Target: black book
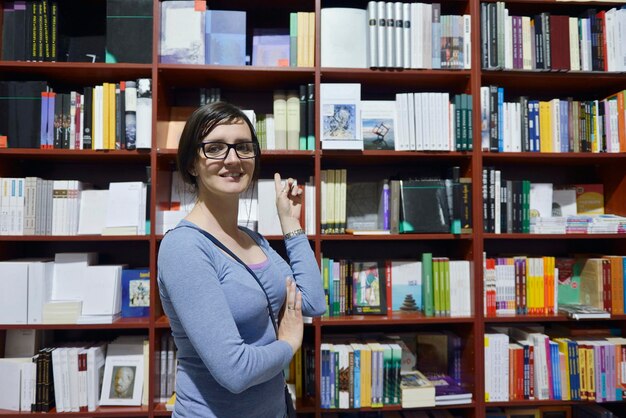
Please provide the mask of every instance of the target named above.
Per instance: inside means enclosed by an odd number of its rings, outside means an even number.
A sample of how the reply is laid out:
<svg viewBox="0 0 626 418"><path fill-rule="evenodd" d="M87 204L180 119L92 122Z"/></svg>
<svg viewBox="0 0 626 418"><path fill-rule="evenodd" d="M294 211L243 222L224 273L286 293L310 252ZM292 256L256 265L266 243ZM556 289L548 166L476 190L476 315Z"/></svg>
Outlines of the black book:
<svg viewBox="0 0 626 418"><path fill-rule="evenodd" d="M54 109L54 138L53 149L63 149L63 104L64 94L60 93L56 94Z"/></svg>
<svg viewBox="0 0 626 418"><path fill-rule="evenodd" d="M26 59L30 61L35 61L37 53L36 46L37 27L36 10L36 6L35 2L28 1L26 11L26 27L25 31Z"/></svg>
<svg viewBox="0 0 626 418"><path fill-rule="evenodd" d="M41 109L41 93L47 90L46 82L40 81L31 81L19 82L9 82L9 108L8 119L9 123L8 136L8 146L11 148L40 148Z"/></svg>
<svg viewBox="0 0 626 418"><path fill-rule="evenodd" d="M5 1L3 8L2 33L2 61L11 61L15 60L15 11L13 1Z"/></svg>
<svg viewBox="0 0 626 418"><path fill-rule="evenodd" d="M83 149L92 149L92 117L93 87L85 87L83 91L83 124L82 128L83 132Z"/></svg>
<svg viewBox="0 0 626 418"><path fill-rule="evenodd" d="M450 233L450 227L448 201L446 191L445 180L402 180L400 188L401 192L400 213L400 233Z"/></svg>
<svg viewBox="0 0 626 418"><path fill-rule="evenodd" d="M534 16L535 36L535 59L536 69L545 69L544 52L543 21L541 13Z"/></svg>
<svg viewBox="0 0 626 418"><path fill-rule="evenodd" d="M52 55L50 34L51 22L51 17L50 4L49 0L41 0L41 10L42 28L41 37L42 37L43 53L42 60L48 62L53 61Z"/></svg>
<svg viewBox="0 0 626 418"><path fill-rule="evenodd" d="M69 92L62 94L63 98L62 111L62 142L62 149L70 149L70 137L71 115L71 101Z"/></svg>
<svg viewBox="0 0 626 418"><path fill-rule="evenodd" d="M490 85L489 88L489 148L490 152L499 152L498 126L499 122L498 117L498 87L494 85Z"/></svg>
<svg viewBox="0 0 626 418"><path fill-rule="evenodd" d="M44 61L44 34L43 36L44 24L43 12L44 10L43 5L43 1L40 0L35 2L35 12L37 28L36 45L36 61Z"/></svg>
<svg viewBox="0 0 626 418"><path fill-rule="evenodd" d="M152 56L153 10L153 0L137 0L133 1L123 0L107 0L106 27L106 63L113 63L121 62L128 63L151 63Z"/></svg>
<svg viewBox="0 0 626 418"><path fill-rule="evenodd" d="M307 85L307 146L307 150L314 150L316 145L315 142L315 85L311 83Z"/></svg>
<svg viewBox="0 0 626 418"><path fill-rule="evenodd" d="M51 34L51 40L56 37L56 45L57 50L56 61L85 62L105 62L106 8L106 2L83 1L70 4L63 3L56 8L56 18L52 14L53 28L55 19L57 35ZM53 13L55 9L55 5L52 1L51 8Z"/></svg>
<svg viewBox="0 0 626 418"><path fill-rule="evenodd" d="M9 111L9 81L0 81L0 136L9 136L9 129L8 125L9 119L8 120Z"/></svg>
<svg viewBox="0 0 626 418"><path fill-rule="evenodd" d="M26 42L27 20L26 1L16 1L14 4L14 55L13 59L17 61L26 61L26 52L27 46Z"/></svg>
<svg viewBox="0 0 626 418"><path fill-rule="evenodd" d="M307 85L299 85L299 118L300 122L299 135L299 150L306 150L307 148L307 89Z"/></svg>

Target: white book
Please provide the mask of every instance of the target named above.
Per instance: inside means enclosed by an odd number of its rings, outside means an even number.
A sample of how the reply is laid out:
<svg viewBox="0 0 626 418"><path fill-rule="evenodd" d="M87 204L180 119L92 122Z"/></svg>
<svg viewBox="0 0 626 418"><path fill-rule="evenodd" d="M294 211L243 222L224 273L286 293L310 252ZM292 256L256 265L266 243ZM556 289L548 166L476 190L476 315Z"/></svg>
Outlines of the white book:
<svg viewBox="0 0 626 418"><path fill-rule="evenodd" d="M109 186L109 190L106 213L107 215L103 235L142 235L142 229L145 234L145 216L146 194L145 184L141 182L112 182Z"/></svg>
<svg viewBox="0 0 626 418"><path fill-rule="evenodd" d="M403 30L402 29L403 37L403 46L402 50L403 58L403 68L407 69L411 69L411 50L412 46L411 41L411 8L410 3L402 3L402 8Z"/></svg>
<svg viewBox="0 0 626 418"><path fill-rule="evenodd" d="M513 69L513 38L512 33L513 27L512 20L512 16L509 15L509 10L504 8L504 43L505 41L504 50L504 68L509 70Z"/></svg>
<svg viewBox="0 0 626 418"><path fill-rule="evenodd" d="M404 30L403 7L403 3L398 1L393 3L394 7L394 42L395 68L404 68Z"/></svg>
<svg viewBox="0 0 626 418"><path fill-rule="evenodd" d="M276 197L274 179L260 179L258 182L258 206L264 210L259 210L258 215L258 232L262 235L282 235L282 229L279 220L276 207Z"/></svg>
<svg viewBox="0 0 626 418"><path fill-rule="evenodd" d="M364 150L394 150L398 127L395 101L372 100L374 101L361 101L361 130L363 138Z"/></svg>
<svg viewBox="0 0 626 418"><path fill-rule="evenodd" d="M60 355L63 349L58 347L52 351L51 356L52 360L53 382L55 389L55 407L58 412L65 412L65 406L63 400L63 385L61 369L61 362Z"/></svg>
<svg viewBox="0 0 626 418"><path fill-rule="evenodd" d="M258 200L258 191L255 187L254 189L249 189L239 197L238 216L238 225L246 227L252 230L256 231L258 227L259 207Z"/></svg>
<svg viewBox="0 0 626 418"><path fill-rule="evenodd" d="M367 5L367 19L368 41L367 63L368 67L373 68L378 67L378 34L377 5L377 1L369 1Z"/></svg>
<svg viewBox="0 0 626 418"><path fill-rule="evenodd" d="M388 66L387 59L386 51L387 45L387 35L386 26L387 22L386 17L386 1L377 1L377 11L376 15L378 23L377 30L377 58L378 68L383 68Z"/></svg>
<svg viewBox="0 0 626 418"><path fill-rule="evenodd" d="M409 99L408 106L409 128L409 146L411 151L421 151L425 150L424 146L423 127L424 129L422 110L422 99L423 93L409 93L408 97Z"/></svg>
<svg viewBox="0 0 626 418"><path fill-rule="evenodd" d="M531 70L533 67L532 53L531 46L531 33L530 16L522 16L522 48L523 70Z"/></svg>
<svg viewBox="0 0 626 418"><path fill-rule="evenodd" d="M360 108L361 94L361 85L358 83L320 83L320 107L321 111L320 124L320 128L322 144L322 149L340 149L363 150L363 142L361 134Z"/></svg>
<svg viewBox="0 0 626 418"><path fill-rule="evenodd" d="M83 294L82 315L115 315L121 312L121 279L122 265L100 265L96 266L86 266L85 275L81 284Z"/></svg>
<svg viewBox="0 0 626 418"><path fill-rule="evenodd" d="M79 347L68 347L65 352L67 357L67 370L69 381L69 388L70 412L78 412L79 408L78 369L78 355Z"/></svg>
<svg viewBox="0 0 626 418"><path fill-rule="evenodd" d="M160 4L161 10L161 35L159 56L161 63L192 64L205 64L205 11L196 11L193 1L182 1L172 2L168 1ZM186 28L186 30L181 30L181 28Z"/></svg>
<svg viewBox="0 0 626 418"><path fill-rule="evenodd" d="M43 323L43 305L51 298L53 275L53 271L54 263L46 260L33 261L24 262L28 265L28 289L27 316L29 324L39 324Z"/></svg>
<svg viewBox="0 0 626 418"><path fill-rule="evenodd" d="M422 58L423 62L423 68L429 69L432 68L432 48L433 44L432 39L432 4L428 3L422 3L422 23L421 27L422 31L422 43L423 47L421 51Z"/></svg>
<svg viewBox="0 0 626 418"><path fill-rule="evenodd" d="M100 378L104 373L105 357L105 344L103 343L87 348L87 407L90 412L95 411L99 404L99 399L102 382Z"/></svg>
<svg viewBox="0 0 626 418"><path fill-rule="evenodd" d="M396 68L396 50L395 25L396 21L395 16L395 9L394 2L385 2L386 34L386 43L385 47L386 57L386 68Z"/></svg>
<svg viewBox="0 0 626 418"><path fill-rule="evenodd" d="M354 68L367 68L367 14L366 10L353 8L322 8L321 13L321 67Z"/></svg>
<svg viewBox="0 0 626 418"><path fill-rule="evenodd" d="M151 79L147 78L141 78L137 80L137 99L136 122L136 149L152 149L152 92Z"/></svg>
<svg viewBox="0 0 626 418"><path fill-rule="evenodd" d="M96 85L94 89L93 96L93 101L94 117L92 122L93 124L93 149L97 150L101 150L106 149L104 136L103 117L103 85Z"/></svg>
<svg viewBox="0 0 626 418"><path fill-rule="evenodd" d="M465 14L462 16L463 22L463 60L464 58L463 67L465 69L471 69L471 58L472 54L471 49L471 15Z"/></svg>
<svg viewBox="0 0 626 418"><path fill-rule="evenodd" d="M2 359L0 361L0 409L16 411L20 411L21 399L21 363L28 361L25 359Z"/></svg>
<svg viewBox="0 0 626 418"><path fill-rule="evenodd" d="M80 261L78 262L65 262L55 261L53 268L53 272L52 287L50 299L53 301L66 300L82 300L83 292L83 280L85 276L87 267L87 262Z"/></svg>
<svg viewBox="0 0 626 418"><path fill-rule="evenodd" d="M421 3L410 3L411 11L411 69L419 69L423 68L423 28L417 23L423 21L423 9Z"/></svg>
<svg viewBox="0 0 626 418"><path fill-rule="evenodd" d="M287 99L285 91L281 90L278 90L273 93L274 135L275 139L275 149L282 150L287 150Z"/></svg>
<svg viewBox="0 0 626 418"><path fill-rule="evenodd" d="M15 185L15 190L13 194L14 198L13 207L13 233L10 235L24 235L24 231L25 197L24 195L25 191L25 178L18 178L14 179Z"/></svg>
<svg viewBox="0 0 626 418"><path fill-rule="evenodd" d="M27 306L28 294L28 266L26 263L12 262L0 262L0 324L26 324L28 316Z"/></svg>
<svg viewBox="0 0 626 418"><path fill-rule="evenodd" d="M85 190L81 192L80 201L80 208L79 212L77 234L80 235L100 235L105 227L106 219L106 213L109 190Z"/></svg>

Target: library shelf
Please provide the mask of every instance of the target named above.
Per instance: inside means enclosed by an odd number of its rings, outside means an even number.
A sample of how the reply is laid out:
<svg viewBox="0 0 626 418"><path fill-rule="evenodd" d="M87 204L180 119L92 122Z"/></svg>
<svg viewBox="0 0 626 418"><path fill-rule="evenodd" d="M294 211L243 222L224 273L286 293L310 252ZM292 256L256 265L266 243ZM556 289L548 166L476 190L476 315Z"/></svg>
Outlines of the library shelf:
<svg viewBox="0 0 626 418"><path fill-rule="evenodd" d="M320 69L321 75L321 82L349 82L354 83L359 82L367 85L368 89L376 90L376 87L382 88L386 91L391 89L402 88L410 86L413 91L418 91L422 89L438 89L448 91L459 91L465 89L470 79L470 71L466 70L416 70L394 69L364 69L342 68L329 68L323 67Z"/></svg>
<svg viewBox="0 0 626 418"><path fill-rule="evenodd" d="M626 80L621 73L601 72L597 71L591 72L573 72L541 71L543 70L524 71L520 70L516 71L510 70L503 71L483 70L481 77L481 85L497 85L505 88L505 96L527 95L533 98L535 93L531 94L529 92L541 91L540 96L550 95L551 97L566 96L572 96L573 90L576 97L589 95L598 96L607 96L626 87ZM576 85L575 90L571 85Z"/></svg>
<svg viewBox="0 0 626 418"><path fill-rule="evenodd" d="M482 157L483 163L505 163L536 164L558 163L560 165L580 165L599 164L613 162L622 163L626 158L626 153L595 153L585 152L552 153L530 152L508 153L495 153L483 152Z"/></svg>
<svg viewBox="0 0 626 418"><path fill-rule="evenodd" d="M105 241L143 241L147 242L150 241L150 235L134 235L130 236L124 235L71 235L67 236L55 235L28 235L26 236L0 236L0 242L6 241L11 242L11 241L28 242L71 242L94 241L100 242Z"/></svg>
<svg viewBox="0 0 626 418"><path fill-rule="evenodd" d="M402 152L387 150L344 151L332 150L322 150L321 155L325 163L330 162L334 164L342 164L351 167L363 165L379 165L403 163L422 162L429 162L447 163L459 165L464 164L469 164L472 154L468 152L427 151L423 152Z"/></svg>
<svg viewBox="0 0 626 418"><path fill-rule="evenodd" d="M0 61L0 79L11 79L12 75L18 73L21 79L45 79L51 81L65 82L74 85L90 85L94 80L109 81L118 81L130 79L130 80L145 77L151 77L152 71L152 64L116 64L94 63L64 62L32 62L10 61Z"/></svg>
<svg viewBox="0 0 626 418"><path fill-rule="evenodd" d="M391 241L405 241L426 240L430 241L441 240L445 240L468 241L473 239L472 234L405 234L365 235L343 234L324 234L319 236L322 241Z"/></svg>
<svg viewBox="0 0 626 418"><path fill-rule="evenodd" d="M150 323L149 318L145 317L140 318L120 318L112 323L106 324L29 324L7 325L0 324L0 330L17 329L52 330L79 330L102 329L150 329Z"/></svg>
<svg viewBox="0 0 626 418"><path fill-rule="evenodd" d="M356 327L373 325L380 326L402 325L421 324L419 325L436 324L473 324L475 319L473 316L465 317L452 317L448 316L432 317L428 317L421 313L395 312L385 315L350 315L331 317L324 317L319 320L319 324L324 327L343 326L347 325Z"/></svg>
<svg viewBox="0 0 626 418"><path fill-rule="evenodd" d="M197 65L185 64L157 64L159 80L165 84L171 84L179 87L196 86L200 83L212 82L216 85L236 85L238 89L245 89L249 88L256 89L260 86L267 88L284 89L286 85L292 84L313 83L315 72L313 68L290 67L253 67Z"/></svg>
<svg viewBox="0 0 626 418"><path fill-rule="evenodd" d="M482 237L486 240L608 240L626 240L626 234L537 234L515 233L498 234L492 233L484 233Z"/></svg>
<svg viewBox="0 0 626 418"><path fill-rule="evenodd" d="M545 406L558 406L575 405L594 404L597 402L577 401L541 400L515 400L517 401L497 402L485 402L485 407L523 407L532 408L536 407Z"/></svg>
<svg viewBox="0 0 626 418"><path fill-rule="evenodd" d="M155 327L157 328L168 329L170 328L169 319L164 315L161 316L155 320Z"/></svg>
<svg viewBox="0 0 626 418"><path fill-rule="evenodd" d="M4 410L0 410L0 417L15 418L27 416L66 417L83 417L87 416L92 417L96 417L100 416L105 417L118 417L122 418L131 417L144 417L149 415L149 406L143 406L132 407L126 406L103 406L98 408L93 412L88 412L83 411L79 412L56 412L55 408L45 413L35 413L25 412L21 413L13 411Z"/></svg>
<svg viewBox="0 0 626 418"><path fill-rule="evenodd" d="M30 160L40 160L62 162L80 161L83 162L103 162L122 161L150 163L150 150L74 150L52 149L36 149L14 148L12 149L0 149L0 160L7 158L13 159Z"/></svg>
<svg viewBox="0 0 626 418"><path fill-rule="evenodd" d="M537 322L565 322L570 321L575 322L575 320L568 318L566 314L558 314L554 315L505 315L493 317L484 316L484 323L514 323Z"/></svg>

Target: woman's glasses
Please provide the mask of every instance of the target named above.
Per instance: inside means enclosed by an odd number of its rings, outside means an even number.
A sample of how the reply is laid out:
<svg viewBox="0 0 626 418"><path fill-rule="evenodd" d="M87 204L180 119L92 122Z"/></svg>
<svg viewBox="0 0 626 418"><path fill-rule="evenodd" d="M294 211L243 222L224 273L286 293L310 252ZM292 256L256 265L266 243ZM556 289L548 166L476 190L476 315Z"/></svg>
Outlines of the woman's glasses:
<svg viewBox="0 0 626 418"><path fill-rule="evenodd" d="M239 159L250 159L256 157L259 152L258 144L254 142L241 142L234 144L230 144L222 142L208 142L204 143L200 143L199 145L205 157L209 159L226 159L230 149L234 149Z"/></svg>

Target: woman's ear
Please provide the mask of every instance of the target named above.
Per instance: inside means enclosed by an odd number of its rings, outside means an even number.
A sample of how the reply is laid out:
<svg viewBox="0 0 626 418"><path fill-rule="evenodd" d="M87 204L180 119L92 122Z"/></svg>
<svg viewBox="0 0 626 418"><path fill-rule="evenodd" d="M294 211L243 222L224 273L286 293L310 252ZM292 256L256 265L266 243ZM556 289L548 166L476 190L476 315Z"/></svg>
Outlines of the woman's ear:
<svg viewBox="0 0 626 418"><path fill-rule="evenodd" d="M191 176L196 177L197 177L197 172L195 168L196 167L193 167L189 169L188 172Z"/></svg>

